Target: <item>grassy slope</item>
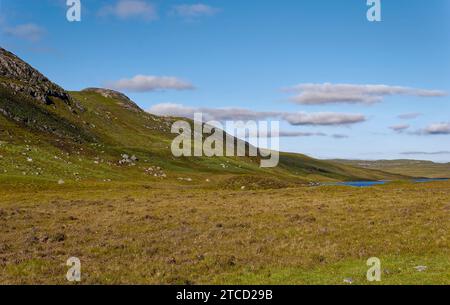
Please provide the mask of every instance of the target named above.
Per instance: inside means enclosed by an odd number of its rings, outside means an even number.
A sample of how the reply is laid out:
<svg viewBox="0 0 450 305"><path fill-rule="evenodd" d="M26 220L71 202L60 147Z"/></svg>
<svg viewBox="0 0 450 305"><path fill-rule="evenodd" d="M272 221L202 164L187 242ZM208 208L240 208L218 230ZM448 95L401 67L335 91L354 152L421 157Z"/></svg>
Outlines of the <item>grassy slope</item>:
<svg viewBox="0 0 450 305"><path fill-rule="evenodd" d="M18 122L0 116L0 283L65 283L66 261L69 256L81 257L84 283L342 283L343 278L352 277L356 283L364 284L365 260L372 255L380 257L385 270L382 283L450 283L448 272L448 197L448 181L424 185L399 183L364 190L340 187L299 187L280 190L260 190L264 188L290 187L298 182L331 180L398 179L402 177L326 161L321 161L297 154L282 154L280 165L277 169L261 169L253 158L215 158L173 159L169 148L172 136L169 132L171 120L127 109L119 101L88 92L72 92L72 96L84 106L85 112L74 111L56 99L53 106L44 106L1 92L0 106L29 119ZM117 166L121 153L136 154L141 160L134 166ZM145 175L144 167L161 166L168 175L167 180ZM424 273L417 273L412 267L425 264L430 268ZM193 177L193 183L178 181L176 177ZM228 187L240 189L243 184L248 187L243 191L224 190ZM55 184L59 178L67 182L62 185Z"/></svg>
<svg viewBox="0 0 450 305"><path fill-rule="evenodd" d="M252 158L173 158L170 150L171 140L175 136L169 132L174 119L158 117L144 112L131 109L120 100L105 97L95 92L71 92L72 97L84 107L84 111L74 110L55 98L54 105L45 106L18 95L12 95L6 90L0 88L0 107L22 119L17 122L0 116L0 175L32 177L42 179L75 181L88 180L157 181L162 179L151 177L144 170L152 165L162 167L169 180L188 176L197 181L203 181L213 175L226 184L229 178L237 174L249 176L243 180L249 180L264 178L262 184L277 184L281 180L289 185L311 181L338 180L369 180L390 179L397 180L404 177L376 171L367 170L331 162L317 160L298 154L281 154L280 167L273 169L260 169L258 159ZM134 166L118 166L117 162L123 153L136 156L141 160ZM29 157L32 161L26 162Z"/></svg>
<svg viewBox="0 0 450 305"><path fill-rule="evenodd" d="M407 160L385 160L371 161L349 160L337 160L333 161L336 162L348 165L370 169L380 170L386 172L416 177L435 178L450 178L450 163L436 163L429 161Z"/></svg>
<svg viewBox="0 0 450 305"><path fill-rule="evenodd" d="M365 189L333 186L319 187L300 187L284 190L252 190L238 191L154 185L122 184L113 182L36 186L30 185L19 189L10 185L0 188L0 283L65 283L66 261L71 256L80 257L82 264L82 283L197 284L227 283L236 284L343 284L343 278L352 278L356 284L365 284L366 260L374 256L381 259L383 272L381 284L449 284L450 230L448 219L450 191L449 182L439 182L427 184L397 183ZM418 272L413 268L420 265L429 267L425 272Z"/></svg>

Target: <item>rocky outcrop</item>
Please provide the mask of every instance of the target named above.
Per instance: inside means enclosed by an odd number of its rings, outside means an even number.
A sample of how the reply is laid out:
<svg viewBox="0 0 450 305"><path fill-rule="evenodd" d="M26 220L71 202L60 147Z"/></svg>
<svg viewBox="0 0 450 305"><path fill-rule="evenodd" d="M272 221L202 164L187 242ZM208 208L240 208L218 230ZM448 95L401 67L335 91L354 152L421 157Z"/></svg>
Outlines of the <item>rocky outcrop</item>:
<svg viewBox="0 0 450 305"><path fill-rule="evenodd" d="M98 88L87 88L81 91L86 92L92 92L97 93L103 96L103 97L110 98L117 100L117 103L123 107L129 110L136 112L141 112L143 111L140 107L124 94L120 92L108 89Z"/></svg>
<svg viewBox="0 0 450 305"><path fill-rule="evenodd" d="M16 94L20 93L30 97L44 104L52 104L51 96L52 97L58 98L68 105L72 105L73 102L70 96L64 89L53 83L38 71L12 53L0 47L0 85L10 89Z"/></svg>

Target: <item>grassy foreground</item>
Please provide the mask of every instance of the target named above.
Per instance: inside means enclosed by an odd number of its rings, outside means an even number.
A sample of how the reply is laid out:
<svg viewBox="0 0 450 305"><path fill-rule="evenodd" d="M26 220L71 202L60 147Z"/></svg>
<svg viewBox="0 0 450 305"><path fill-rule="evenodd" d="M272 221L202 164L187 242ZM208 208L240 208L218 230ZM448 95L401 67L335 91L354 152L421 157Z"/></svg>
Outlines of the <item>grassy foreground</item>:
<svg viewBox="0 0 450 305"><path fill-rule="evenodd" d="M0 284L66 284L66 260L73 256L80 258L82 266L82 284L342 284L345 279L352 279L354 284L369 284L365 279L367 259L374 256L381 259L383 272L381 284L450 284L450 225L448 220L450 211L450 181L423 184L399 183L364 189L334 186L265 190L223 190L189 185L113 183L85 183L57 185L12 184L4 182L0 190ZM427 266L425 271L420 272L413 268L420 265Z"/></svg>

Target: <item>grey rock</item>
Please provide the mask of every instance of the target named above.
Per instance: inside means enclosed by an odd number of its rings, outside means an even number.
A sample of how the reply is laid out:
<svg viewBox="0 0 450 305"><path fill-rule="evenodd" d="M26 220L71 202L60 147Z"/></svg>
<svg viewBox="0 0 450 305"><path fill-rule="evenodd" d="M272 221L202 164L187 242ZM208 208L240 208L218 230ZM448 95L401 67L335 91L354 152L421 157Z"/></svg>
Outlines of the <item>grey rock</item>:
<svg viewBox="0 0 450 305"><path fill-rule="evenodd" d="M345 278L343 281L344 283L349 284L353 284L354 282L355 281L351 278Z"/></svg>
<svg viewBox="0 0 450 305"><path fill-rule="evenodd" d="M31 97L41 103L49 105L53 103L50 97L58 98L60 99L69 106L74 106L82 110L82 107L74 101L66 91L51 81L38 71L12 53L0 47L0 85L10 89L16 94L20 93Z"/></svg>
<svg viewBox="0 0 450 305"><path fill-rule="evenodd" d="M413 268L417 270L415 271L422 272L423 272L427 270L427 266L417 266Z"/></svg>

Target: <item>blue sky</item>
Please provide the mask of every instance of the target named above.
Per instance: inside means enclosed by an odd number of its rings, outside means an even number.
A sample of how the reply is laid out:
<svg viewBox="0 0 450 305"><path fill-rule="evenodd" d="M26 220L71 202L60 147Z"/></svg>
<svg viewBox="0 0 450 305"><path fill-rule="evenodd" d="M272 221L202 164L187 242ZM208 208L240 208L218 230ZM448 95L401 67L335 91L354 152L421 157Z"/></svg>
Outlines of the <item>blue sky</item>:
<svg viewBox="0 0 450 305"><path fill-rule="evenodd" d="M450 0L382 0L382 22L367 22L366 13L368 8L365 0L282 0L278 1L234 0L211 1L115 0L82 0L82 22L67 22L65 0L0 0L0 45L12 51L37 68L51 79L68 90L107 86L122 90L144 108L161 112L171 111L181 114L201 109L215 119L222 114L281 119L282 130L292 135L281 139L281 150L299 152L321 158L383 159L408 158L450 162L450 88ZM225 112L216 108L229 108Z"/></svg>

